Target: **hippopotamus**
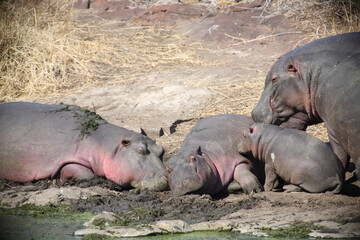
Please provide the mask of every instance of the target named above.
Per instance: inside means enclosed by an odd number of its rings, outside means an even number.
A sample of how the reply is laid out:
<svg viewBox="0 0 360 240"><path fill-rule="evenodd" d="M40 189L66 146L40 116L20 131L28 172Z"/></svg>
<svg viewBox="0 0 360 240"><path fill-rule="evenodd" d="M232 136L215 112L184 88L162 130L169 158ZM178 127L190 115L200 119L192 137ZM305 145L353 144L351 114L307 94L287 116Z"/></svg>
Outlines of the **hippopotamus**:
<svg viewBox="0 0 360 240"><path fill-rule="evenodd" d="M248 128L253 122L251 117L234 114L223 114L200 119L185 138L182 144L180 151L174 154L165 164L169 171L169 186L174 196L180 196L188 193L207 194L214 195L224 190L228 190L229 185L232 190L240 188L246 193L262 191L261 176L261 171L258 173L253 170L262 168L256 167L256 164L238 153L237 146L243 140L242 131ZM260 175L260 180L256 177Z"/></svg>
<svg viewBox="0 0 360 240"><path fill-rule="evenodd" d="M329 138L332 149L341 161L346 171L350 158L356 163L356 173L360 180L360 70L360 32L337 35L321 39L311 42L284 55L272 66L265 80L265 87L258 103L251 113L255 122L260 122L278 125L284 127L305 130L310 125L324 122Z"/></svg>
<svg viewBox="0 0 360 240"><path fill-rule="evenodd" d="M342 164L329 145L328 145L317 138L303 131L292 129L288 129L273 125L260 123L254 123L248 130L243 133L244 139L238 145L239 153L250 153L256 158L265 163L265 183L264 187L265 191L269 191L278 187L279 181L278 177L285 182L293 185L286 190L291 191L298 190L299 187L307 192L316 193L328 191L326 193L339 193L342 187L344 180L344 173Z"/></svg>
<svg viewBox="0 0 360 240"><path fill-rule="evenodd" d="M51 105L21 102L0 103L0 178L17 182L27 182L45 179L56 179L67 181L92 178L96 176L104 177L118 184L124 188L134 187L140 189L146 189L159 191L164 190L168 187L167 172L160 158L163 153L163 148L157 145L152 139L130 130L108 123L98 115L88 110L83 109L77 106L67 105Z"/></svg>

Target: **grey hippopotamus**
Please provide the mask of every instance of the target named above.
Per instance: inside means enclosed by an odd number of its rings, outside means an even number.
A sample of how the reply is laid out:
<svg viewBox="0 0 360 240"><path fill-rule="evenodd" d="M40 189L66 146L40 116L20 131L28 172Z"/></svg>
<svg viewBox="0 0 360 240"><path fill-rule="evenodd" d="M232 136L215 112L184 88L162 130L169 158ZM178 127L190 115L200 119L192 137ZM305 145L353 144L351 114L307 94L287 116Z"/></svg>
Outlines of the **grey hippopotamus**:
<svg viewBox="0 0 360 240"><path fill-rule="evenodd" d="M251 126L249 130L244 132L244 140L239 143L238 148L240 153L251 153L256 158L265 163L265 183L264 187L265 191L269 191L275 188L280 182L278 178L295 186L288 189L292 191L299 187L309 192L316 193L328 191L328 193L339 193L342 187L344 179L344 174L343 167L339 159L333 152L331 147L310 134L299 130L282 128L274 125L260 123L256 123Z"/></svg>
<svg viewBox="0 0 360 240"><path fill-rule="evenodd" d="M179 152L175 153L165 164L170 172L169 177L169 186L174 196L178 196L190 193L207 194L214 195L227 188L232 182L232 187L236 186L240 187L243 191L249 193L252 191L257 192L262 191L262 185L256 176L251 171L254 167L254 163L238 153L237 148L239 142L243 140L242 131L249 128L253 122L251 117L233 114L224 114L200 119L185 138Z"/></svg>
<svg viewBox="0 0 360 240"><path fill-rule="evenodd" d="M252 112L252 116L255 122L269 123L285 127L305 130L308 125L324 122L327 129L332 148L343 164L346 170L350 156L357 165L357 176L360 177L360 54L360 32L338 35L313 41L284 55L273 65L266 78L265 87L260 100Z"/></svg>
<svg viewBox="0 0 360 240"><path fill-rule="evenodd" d="M49 105L33 103L16 102L0 104L0 178L18 182L26 182L44 179L60 179L64 181L80 179L88 179L95 176L104 177L116 183L125 188L134 187L141 189L163 190L168 187L166 169L159 157L163 154L163 148L159 146L151 139L142 135L106 122L99 116L94 113L76 106L64 105Z"/></svg>

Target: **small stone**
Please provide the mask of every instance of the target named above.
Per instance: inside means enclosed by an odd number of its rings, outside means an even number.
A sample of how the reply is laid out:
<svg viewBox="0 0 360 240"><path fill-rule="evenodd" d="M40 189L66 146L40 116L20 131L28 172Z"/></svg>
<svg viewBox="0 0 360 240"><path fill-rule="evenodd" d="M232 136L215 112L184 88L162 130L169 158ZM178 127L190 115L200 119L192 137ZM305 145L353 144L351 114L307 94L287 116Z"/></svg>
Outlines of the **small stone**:
<svg viewBox="0 0 360 240"><path fill-rule="evenodd" d="M195 231L229 231L236 227L235 221L231 220L218 220L214 221L211 221L198 223L190 225L191 228Z"/></svg>
<svg viewBox="0 0 360 240"><path fill-rule="evenodd" d="M119 219L119 217L115 214L111 212L103 211L103 212L95 216L89 221L84 223L84 226L96 226L96 222L97 223L100 221L104 220L105 224L105 225L109 225L110 222L113 222Z"/></svg>
<svg viewBox="0 0 360 240"><path fill-rule="evenodd" d="M181 220L160 220L162 221L157 221L155 224L156 227L169 233L186 233L191 232L193 231L191 227L185 222Z"/></svg>
<svg viewBox="0 0 360 240"><path fill-rule="evenodd" d="M90 234L96 234L103 235L112 236L112 234L104 230L96 229L83 229L75 231L74 236L78 237L82 237Z"/></svg>

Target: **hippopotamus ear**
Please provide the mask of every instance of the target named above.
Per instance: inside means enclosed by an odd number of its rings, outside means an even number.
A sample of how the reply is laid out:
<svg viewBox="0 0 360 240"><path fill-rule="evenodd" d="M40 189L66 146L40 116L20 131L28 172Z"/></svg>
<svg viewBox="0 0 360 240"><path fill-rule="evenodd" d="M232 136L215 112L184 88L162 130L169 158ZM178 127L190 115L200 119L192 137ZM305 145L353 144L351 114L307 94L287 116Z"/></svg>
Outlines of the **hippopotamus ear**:
<svg viewBox="0 0 360 240"><path fill-rule="evenodd" d="M148 136L146 132L145 132L143 128L140 128L141 134L145 136Z"/></svg>
<svg viewBox="0 0 360 240"><path fill-rule="evenodd" d="M197 154L201 156L202 156L201 146L199 146L197 150Z"/></svg>
<svg viewBox="0 0 360 240"><path fill-rule="evenodd" d="M257 129L257 127L255 126L251 126L249 129L249 133L251 134L256 133Z"/></svg>

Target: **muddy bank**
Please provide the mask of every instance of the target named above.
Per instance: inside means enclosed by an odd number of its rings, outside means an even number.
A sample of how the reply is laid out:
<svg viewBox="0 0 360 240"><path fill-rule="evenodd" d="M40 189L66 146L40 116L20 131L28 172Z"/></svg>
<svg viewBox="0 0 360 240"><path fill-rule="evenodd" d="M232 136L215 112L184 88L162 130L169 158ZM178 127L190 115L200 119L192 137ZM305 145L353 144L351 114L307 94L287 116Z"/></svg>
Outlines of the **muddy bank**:
<svg viewBox="0 0 360 240"><path fill-rule="evenodd" d="M47 204L54 204L53 206L71 206L64 210L68 215L90 213L92 217L105 211L114 213L117 217L117 222L110 227L115 227L117 232L125 233L137 229L136 234L142 235L153 234L165 234L163 228L157 232L141 232L138 227L152 225L156 229L159 221L169 221L180 220L189 226L185 232L224 230L253 235L261 236L271 234L267 232L272 229L289 227L289 224L310 223L314 230L311 236L318 237L326 236L347 238L360 236L360 203L359 199L360 194L359 187L353 184L346 184L342 194L336 195L300 193L268 192L257 193L248 195L241 192L233 193L225 193L212 197L208 195L197 195L193 194L179 197L173 197L170 191L159 192L132 190L122 190L116 187L112 182L102 179L68 184L61 184L55 181L40 181L33 184L19 184L2 181L1 186L0 198L3 206L2 214L21 215L35 215L39 217L46 214L45 210L35 211L32 204L50 206ZM102 233L108 228L99 226L92 226L90 232L80 232L77 234ZM9 210L9 206L18 207ZM47 212L51 212L53 208Z"/></svg>

